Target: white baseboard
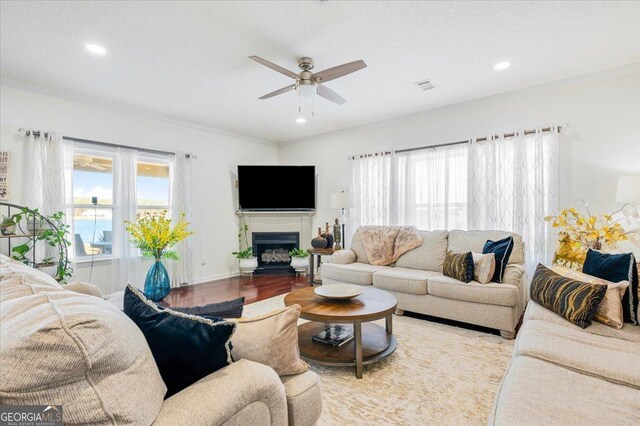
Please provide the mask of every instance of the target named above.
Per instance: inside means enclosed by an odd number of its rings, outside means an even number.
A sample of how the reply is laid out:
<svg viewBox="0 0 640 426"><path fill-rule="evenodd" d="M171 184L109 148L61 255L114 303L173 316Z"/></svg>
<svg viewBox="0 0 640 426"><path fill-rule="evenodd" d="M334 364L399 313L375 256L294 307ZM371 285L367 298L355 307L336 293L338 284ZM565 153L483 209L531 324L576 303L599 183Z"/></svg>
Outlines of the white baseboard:
<svg viewBox="0 0 640 426"><path fill-rule="evenodd" d="M199 277L196 277L192 283L186 285L190 285L203 283L211 281L217 280L234 277L240 275L240 271L239 270L229 273L217 274Z"/></svg>

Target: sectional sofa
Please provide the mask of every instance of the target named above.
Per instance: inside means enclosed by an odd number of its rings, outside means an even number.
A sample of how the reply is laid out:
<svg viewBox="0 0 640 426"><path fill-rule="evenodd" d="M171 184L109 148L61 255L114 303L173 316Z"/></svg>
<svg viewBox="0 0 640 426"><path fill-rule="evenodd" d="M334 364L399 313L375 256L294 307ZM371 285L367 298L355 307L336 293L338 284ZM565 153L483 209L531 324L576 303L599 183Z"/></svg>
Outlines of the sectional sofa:
<svg viewBox="0 0 640 426"><path fill-rule="evenodd" d="M271 367L244 358L209 375L165 400L166 388L143 334L133 322L115 305L98 297L99 291L90 285L61 286L48 275L0 255L0 317L2 325L0 336L0 404L62 404L65 424L115 424L194 425L311 426L318 420L323 405L318 375L311 371L281 378Z"/></svg>
<svg viewBox="0 0 640 426"><path fill-rule="evenodd" d="M523 323L514 346L513 356L495 400L489 421L489 425L595 425L640 425L640 326L626 324L619 330L595 321L588 328L582 329L532 301L527 306Z"/></svg>
<svg viewBox="0 0 640 426"><path fill-rule="evenodd" d="M419 313L474 324L499 330L502 337L512 339L515 335L515 329L522 314L525 297L524 276L524 243L518 234L500 231L485 231L439 230L435 231L419 231L423 241L421 246L406 253L391 266L376 266L370 264L357 231L353 235L350 249L338 251L333 254L330 262L322 265L323 284L348 283L375 287L391 292L398 300L397 314L401 315L406 311ZM481 284L475 281L464 283L442 274L446 251L481 253L486 240L498 240L511 235L514 239L514 245L502 283Z"/></svg>

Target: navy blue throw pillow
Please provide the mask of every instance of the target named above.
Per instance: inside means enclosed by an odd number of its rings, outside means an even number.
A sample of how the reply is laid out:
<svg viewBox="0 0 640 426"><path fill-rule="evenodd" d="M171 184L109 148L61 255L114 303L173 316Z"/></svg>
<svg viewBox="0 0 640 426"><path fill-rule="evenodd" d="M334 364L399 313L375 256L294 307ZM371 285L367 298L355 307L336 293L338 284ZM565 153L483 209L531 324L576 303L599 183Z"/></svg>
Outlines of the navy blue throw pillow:
<svg viewBox="0 0 640 426"><path fill-rule="evenodd" d="M192 307L172 307L171 310L191 315L196 315L208 318L212 317L219 318L240 318L242 315L245 297L241 297L239 298L222 302ZM164 308L161 305L160 308Z"/></svg>
<svg viewBox="0 0 640 426"><path fill-rule="evenodd" d="M511 254L513 249L514 242L513 237L509 236L509 237L496 241L488 240L484 245L482 253L485 254L493 253L495 256L495 271L491 281L500 283L501 282Z"/></svg>
<svg viewBox="0 0 640 426"><path fill-rule="evenodd" d="M622 300L623 314L624 322L638 325L637 311L639 303L638 300L638 273L633 253L613 254L603 253L589 249L587 253L582 272L587 274L613 282L625 281L629 281L629 286Z"/></svg>
<svg viewBox="0 0 640 426"><path fill-rule="evenodd" d="M150 348L167 389L166 399L206 376L232 363L230 340L236 326L234 322L193 316L168 309L161 310L138 289L128 284L124 297L124 311L142 331Z"/></svg>

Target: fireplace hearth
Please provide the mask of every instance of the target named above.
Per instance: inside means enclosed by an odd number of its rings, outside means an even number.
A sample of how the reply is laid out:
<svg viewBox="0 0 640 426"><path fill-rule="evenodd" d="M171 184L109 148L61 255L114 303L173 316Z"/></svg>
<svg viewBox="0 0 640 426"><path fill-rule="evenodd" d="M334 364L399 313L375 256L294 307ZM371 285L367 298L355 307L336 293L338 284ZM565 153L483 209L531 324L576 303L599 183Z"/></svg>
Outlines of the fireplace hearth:
<svg viewBox="0 0 640 426"><path fill-rule="evenodd" d="M252 242L253 252L258 261L258 267L253 274L295 274L294 270L290 266L290 260L289 251L295 248L299 248L300 233L296 232L252 232Z"/></svg>

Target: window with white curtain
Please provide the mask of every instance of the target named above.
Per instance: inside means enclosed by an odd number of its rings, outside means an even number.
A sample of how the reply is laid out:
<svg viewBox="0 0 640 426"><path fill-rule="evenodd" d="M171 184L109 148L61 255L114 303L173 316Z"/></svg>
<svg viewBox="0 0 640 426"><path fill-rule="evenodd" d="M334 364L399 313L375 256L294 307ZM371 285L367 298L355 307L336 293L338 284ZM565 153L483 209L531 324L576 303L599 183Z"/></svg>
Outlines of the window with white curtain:
<svg viewBox="0 0 640 426"><path fill-rule="evenodd" d="M137 212L151 212L165 210L170 210L170 155L141 153L135 156L135 180L131 182L120 182L118 174L114 172L120 159L116 149L89 143L73 143L73 167L70 181L73 203L68 209L71 213L71 225L74 233L72 255L78 260L90 256L97 258L111 258L114 238L113 232L119 227L114 227L114 209L120 208L117 200L127 201L118 191L131 185L135 186L135 207ZM94 206L92 197L97 197L97 202Z"/></svg>
<svg viewBox="0 0 640 426"><path fill-rule="evenodd" d="M352 190L354 194L355 207L352 220L354 228L363 225L412 225L424 230L439 229L467 229L467 171L468 145L458 145L456 146L428 149L399 154L382 154L353 159Z"/></svg>
<svg viewBox="0 0 640 426"><path fill-rule="evenodd" d="M424 230L443 229L467 229L467 171L468 145L456 145L456 146L436 148L417 151L397 155L395 160L398 178L398 215L397 225L412 225Z"/></svg>

